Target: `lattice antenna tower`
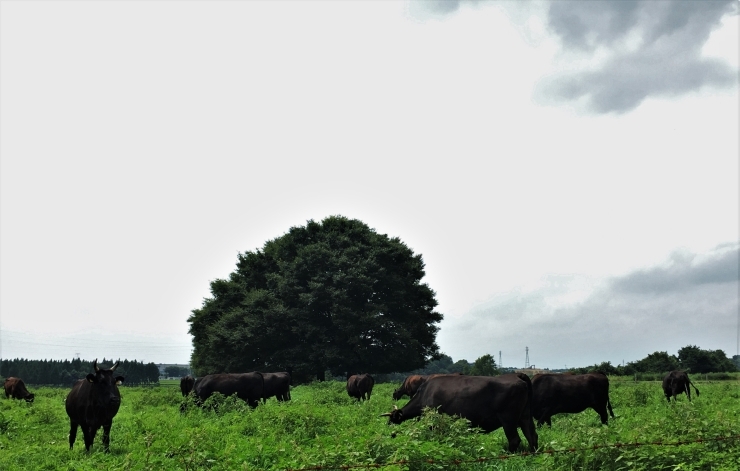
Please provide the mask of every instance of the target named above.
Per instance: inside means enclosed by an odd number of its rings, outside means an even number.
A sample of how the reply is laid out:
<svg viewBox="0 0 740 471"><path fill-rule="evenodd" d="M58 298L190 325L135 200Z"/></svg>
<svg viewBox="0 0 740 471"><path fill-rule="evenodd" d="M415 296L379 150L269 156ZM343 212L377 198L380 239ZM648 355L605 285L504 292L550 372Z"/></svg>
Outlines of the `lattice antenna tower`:
<svg viewBox="0 0 740 471"><path fill-rule="evenodd" d="M525 368L529 368L530 367L529 352L529 348L527 347L525 347L526 356L525 359Z"/></svg>

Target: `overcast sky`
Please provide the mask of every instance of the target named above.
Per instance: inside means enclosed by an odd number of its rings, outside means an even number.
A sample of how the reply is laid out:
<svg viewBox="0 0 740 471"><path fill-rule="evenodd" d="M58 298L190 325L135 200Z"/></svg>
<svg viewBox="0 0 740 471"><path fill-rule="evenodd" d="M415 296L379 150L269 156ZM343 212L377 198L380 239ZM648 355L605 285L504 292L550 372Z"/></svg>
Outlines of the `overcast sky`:
<svg viewBox="0 0 740 471"><path fill-rule="evenodd" d="M737 1L486 2L482 1L283 1L47 2L0 2L0 355L4 358L124 358L163 363L188 363L191 347L187 318L209 293L209 282L233 272L238 253L256 249L295 226L336 214L361 220L380 233L398 237L426 260L426 282L436 291L443 320L437 342L454 360L501 354L505 366L523 366L527 346L532 365L554 368L635 361L657 350L674 354L686 344L737 354L739 313L739 21Z"/></svg>

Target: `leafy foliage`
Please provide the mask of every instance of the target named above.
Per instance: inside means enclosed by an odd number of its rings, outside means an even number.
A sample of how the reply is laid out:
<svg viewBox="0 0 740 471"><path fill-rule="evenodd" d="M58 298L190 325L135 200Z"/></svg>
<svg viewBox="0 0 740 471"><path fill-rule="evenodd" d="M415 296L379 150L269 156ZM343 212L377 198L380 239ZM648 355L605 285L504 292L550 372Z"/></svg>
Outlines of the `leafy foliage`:
<svg viewBox="0 0 740 471"><path fill-rule="evenodd" d="M496 363L491 354L486 354L476 359L469 371L464 373L477 376L494 376L500 373L499 372Z"/></svg>
<svg viewBox="0 0 740 471"><path fill-rule="evenodd" d="M293 227L287 234L267 242L261 250L239 254L236 270L227 278L211 282L211 297L205 300L202 307L194 310L189 320L194 347L192 364L197 374L220 372L269 371L292 369L296 380L307 380L314 376L323 379L327 369L335 376L350 372L389 373L422 367L439 353L435 338L442 315L434 311L437 304L434 292L420 281L425 273L421 255L416 255L398 239L379 234L360 221L334 216L319 222L309 221L305 227Z"/></svg>
<svg viewBox="0 0 740 471"><path fill-rule="evenodd" d="M732 360L728 359L723 350L704 350L695 346L687 346L680 349L677 355L670 355L666 352L657 351L638 361L630 362L625 365L613 366L610 362L606 362L588 367L570 369L575 373L585 373L591 371L601 371L609 375L634 375L640 373L659 373L663 374L675 370L684 370L691 373L730 372L739 371Z"/></svg>

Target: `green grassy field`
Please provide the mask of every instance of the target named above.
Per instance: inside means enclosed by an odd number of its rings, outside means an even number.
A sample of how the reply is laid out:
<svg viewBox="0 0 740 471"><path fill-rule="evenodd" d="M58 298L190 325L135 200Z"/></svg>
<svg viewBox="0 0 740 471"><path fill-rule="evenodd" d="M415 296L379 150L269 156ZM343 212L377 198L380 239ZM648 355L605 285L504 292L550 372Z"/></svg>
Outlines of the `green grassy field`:
<svg viewBox="0 0 740 471"><path fill-rule="evenodd" d="M572 470L576 469L611 470L736 470L740 469L740 439L713 439L740 435L740 382L697 382L701 395L689 403L684 395L673 405L666 402L659 383L612 381L610 398L617 417L604 427L592 409L579 414L554 416L552 428L538 429L540 449L556 451L532 456L506 455L507 442L501 429L489 434L472 433L465 422L431 412L421 420L390 427L380 413L391 411L393 384L376 384L371 401L358 403L347 396L343 383L327 382L293 388L291 402L279 404L274 399L252 411L239 400L216 398L207 409L191 408L183 415L178 411L182 400L176 382L167 382L156 388L122 388L122 406L112 425L110 454L102 453L101 430L90 454L85 453L81 432L72 452L68 448L69 423L63 405L68 389L28 387L37 395L34 403L0 399L0 470L129 470L261 469L268 470L297 469L321 466L339 469L345 465L381 465L386 470L479 469L522 470ZM682 445L606 447L602 445L700 440L707 441ZM481 458L489 460L475 463L465 461Z"/></svg>

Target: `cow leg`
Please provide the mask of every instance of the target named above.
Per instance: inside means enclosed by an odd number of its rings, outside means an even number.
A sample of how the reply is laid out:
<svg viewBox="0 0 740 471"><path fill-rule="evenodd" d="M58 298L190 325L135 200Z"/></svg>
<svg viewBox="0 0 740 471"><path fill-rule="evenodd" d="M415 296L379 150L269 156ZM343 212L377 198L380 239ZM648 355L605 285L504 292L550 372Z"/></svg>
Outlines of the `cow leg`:
<svg viewBox="0 0 740 471"><path fill-rule="evenodd" d="M522 417L520 420L519 425L529 445L530 451L534 452L538 447L538 436L535 427L534 422L531 417Z"/></svg>
<svg viewBox="0 0 740 471"><path fill-rule="evenodd" d="M86 426L82 426L83 433L85 444L86 452L90 452L95 436L97 432L97 428L92 426L84 425Z"/></svg>
<svg viewBox="0 0 740 471"><path fill-rule="evenodd" d="M70 424L69 441L70 447L70 451L73 447L73 445L76 440L76 438L78 427L78 423L71 421Z"/></svg>
<svg viewBox="0 0 740 471"><path fill-rule="evenodd" d="M604 404L597 407L596 406L592 408L599 414L602 424L603 425L608 425L608 420L607 409L605 404Z"/></svg>
<svg viewBox="0 0 740 471"><path fill-rule="evenodd" d="M110 436L110 432L112 424L113 423L111 423L103 425L103 434L102 439L105 453L109 453Z"/></svg>
<svg viewBox="0 0 740 471"><path fill-rule="evenodd" d="M688 383L686 384L685 385L685 391L688 399L690 403L691 400L691 398L690 389Z"/></svg>
<svg viewBox="0 0 740 471"><path fill-rule="evenodd" d="M551 418L552 414L548 411L550 410L545 409L541 414L539 419L537 419L537 426L540 427L545 423L547 423L551 428Z"/></svg>
<svg viewBox="0 0 740 471"><path fill-rule="evenodd" d="M518 448L521 443L521 439L517 431L517 428L515 423L508 422L508 425L503 426L505 434L508 440L510 453L516 452Z"/></svg>

